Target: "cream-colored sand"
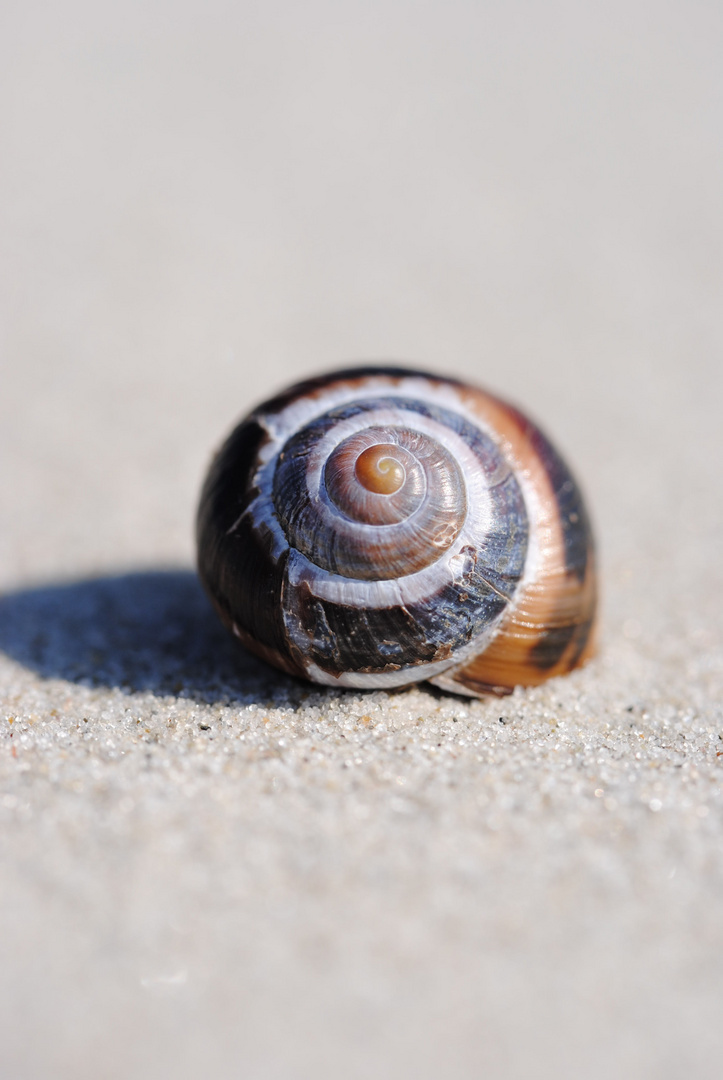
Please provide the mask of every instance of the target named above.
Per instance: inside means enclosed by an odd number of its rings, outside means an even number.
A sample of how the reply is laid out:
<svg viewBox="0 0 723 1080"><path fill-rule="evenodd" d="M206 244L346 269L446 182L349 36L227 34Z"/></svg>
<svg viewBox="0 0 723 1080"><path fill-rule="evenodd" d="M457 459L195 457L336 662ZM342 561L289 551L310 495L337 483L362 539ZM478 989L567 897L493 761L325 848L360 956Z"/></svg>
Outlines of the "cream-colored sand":
<svg viewBox="0 0 723 1080"><path fill-rule="evenodd" d="M234 1079L565 1077L718 1080L723 1058L723 583L721 7L702 2L576 4L359 2L46 4L9 0L0 16L0 1077L10 1080ZM530 411L558 442L582 479L598 529L605 590L600 656L582 673L503 701L465 702L420 688L391 695L315 692L237 653L216 623L192 575L194 502L211 451L239 415L293 377L356 358L407 360L480 381Z"/></svg>

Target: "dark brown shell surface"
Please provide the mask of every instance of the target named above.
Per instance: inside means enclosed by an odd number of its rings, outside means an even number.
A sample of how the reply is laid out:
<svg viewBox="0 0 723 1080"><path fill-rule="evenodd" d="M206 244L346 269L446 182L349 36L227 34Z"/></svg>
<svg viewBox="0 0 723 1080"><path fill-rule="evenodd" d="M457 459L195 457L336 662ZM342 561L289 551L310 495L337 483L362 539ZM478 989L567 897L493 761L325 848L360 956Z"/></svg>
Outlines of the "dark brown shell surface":
<svg viewBox="0 0 723 1080"><path fill-rule="evenodd" d="M285 671L323 684L361 688L395 687L426 679L455 692L476 695L505 692L569 672L592 655L597 594L594 546L588 515L577 482L547 437L516 408L474 386L411 369L367 367L338 371L296 385L259 406L234 429L214 459L202 491L197 520L198 562L201 579L224 623L248 649Z"/></svg>

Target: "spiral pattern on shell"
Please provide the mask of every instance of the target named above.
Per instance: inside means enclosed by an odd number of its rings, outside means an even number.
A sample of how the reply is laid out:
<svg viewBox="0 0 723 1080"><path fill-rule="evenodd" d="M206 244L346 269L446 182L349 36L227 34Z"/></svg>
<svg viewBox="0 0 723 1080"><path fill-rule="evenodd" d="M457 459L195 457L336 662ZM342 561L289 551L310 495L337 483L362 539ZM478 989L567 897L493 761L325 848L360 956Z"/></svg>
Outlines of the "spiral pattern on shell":
<svg viewBox="0 0 723 1080"><path fill-rule="evenodd" d="M199 509L199 567L204 582L222 617L238 637L260 655L288 671L331 685L392 686L427 678L473 692L509 688L506 680L469 674L470 666L498 637L520 589L534 596L534 576L544 562L541 502L510 445L480 412L479 401L460 384L408 371L370 369L333 375L301 385L262 406L235 430L211 468ZM555 451L543 442L546 476L561 466L559 497L573 495L567 526L576 536L563 536L565 578L583 580L571 554L584 559L586 581L592 547L581 497ZM538 670L555 668L565 651L572 666L584 655L592 622L594 591L588 584L585 616L564 623L575 627L551 665L549 655L538 655ZM513 415L514 410L482 395Z"/></svg>

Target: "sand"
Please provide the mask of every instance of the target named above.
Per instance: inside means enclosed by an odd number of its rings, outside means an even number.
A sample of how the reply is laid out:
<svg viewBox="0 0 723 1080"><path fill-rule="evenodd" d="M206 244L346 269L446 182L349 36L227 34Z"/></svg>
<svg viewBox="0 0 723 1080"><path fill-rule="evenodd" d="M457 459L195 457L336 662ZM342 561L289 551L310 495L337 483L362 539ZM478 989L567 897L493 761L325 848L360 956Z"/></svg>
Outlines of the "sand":
<svg viewBox="0 0 723 1080"><path fill-rule="evenodd" d="M88 4L73 0L59 8L10 2L1 15L0 305L0 1075L17 1080L192 1078L609 1077L718 1079L723 1043L723 722L722 277L720 12L703 3L576 5L340 5ZM237 649L218 624L194 577L193 515L208 458L237 417L291 379L357 358L412 362L480 382L532 412L569 458L586 491L599 539L603 596L600 653L583 671L501 700L467 701L422 687L387 694L319 690L279 674Z"/></svg>

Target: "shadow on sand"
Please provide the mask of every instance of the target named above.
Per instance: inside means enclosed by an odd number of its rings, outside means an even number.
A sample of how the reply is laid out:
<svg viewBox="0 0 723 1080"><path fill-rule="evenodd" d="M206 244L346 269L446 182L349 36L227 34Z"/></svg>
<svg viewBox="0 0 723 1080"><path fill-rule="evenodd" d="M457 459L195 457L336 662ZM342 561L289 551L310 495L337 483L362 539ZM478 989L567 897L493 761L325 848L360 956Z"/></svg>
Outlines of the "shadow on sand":
<svg viewBox="0 0 723 1080"><path fill-rule="evenodd" d="M150 691L162 695L178 695L202 702L270 702L295 704L308 694L308 686L271 668L238 646L224 630L193 573L178 571L152 571L91 579L70 584L52 585L0 596L0 650L46 678L59 678L84 685L116 687L128 692Z"/></svg>

